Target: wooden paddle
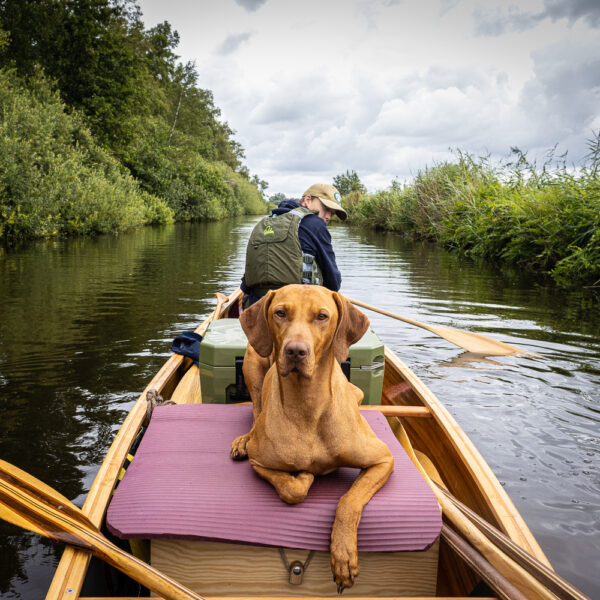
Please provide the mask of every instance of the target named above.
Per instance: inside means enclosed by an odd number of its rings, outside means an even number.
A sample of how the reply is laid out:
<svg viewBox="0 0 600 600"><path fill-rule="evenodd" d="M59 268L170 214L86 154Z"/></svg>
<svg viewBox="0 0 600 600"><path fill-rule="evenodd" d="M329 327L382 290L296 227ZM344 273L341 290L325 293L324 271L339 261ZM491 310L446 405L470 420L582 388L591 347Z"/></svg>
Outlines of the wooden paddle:
<svg viewBox="0 0 600 600"><path fill-rule="evenodd" d="M588 597L551 569L523 549L507 536L461 502L455 497L443 486L436 482L435 484L444 495L471 520L482 533L508 556L534 576L561 600L590 600ZM426 468L428 474L430 469ZM425 461L421 460L421 465Z"/></svg>
<svg viewBox="0 0 600 600"><path fill-rule="evenodd" d="M398 419L393 429L398 439L417 468L431 487L446 519L450 521L466 542L491 565L491 569L478 567L477 562L469 563L501 598L519 598L518 594L503 585L507 581L526 597L538 600L590 600L589 598L517 545L505 535L465 506L446 489L436 468L427 456L414 450L405 429ZM442 535L450 545L460 552L457 542L457 535L450 528L442 529ZM495 572L497 580L489 575Z"/></svg>
<svg viewBox="0 0 600 600"><path fill-rule="evenodd" d="M424 324L412 319L395 314L386 310L365 303L360 301L347 298L351 303L355 305L396 319L427 330L457 346L461 347L470 352L490 356L501 356L525 353L526 351L510 345L482 335L450 328L439 326L435 326Z"/></svg>
<svg viewBox="0 0 600 600"><path fill-rule="evenodd" d="M61 494L37 479L7 462L0 460L0 518L23 528L53 539L87 550L167 600L203 600L203 598L162 573L113 544L91 522L82 511Z"/></svg>

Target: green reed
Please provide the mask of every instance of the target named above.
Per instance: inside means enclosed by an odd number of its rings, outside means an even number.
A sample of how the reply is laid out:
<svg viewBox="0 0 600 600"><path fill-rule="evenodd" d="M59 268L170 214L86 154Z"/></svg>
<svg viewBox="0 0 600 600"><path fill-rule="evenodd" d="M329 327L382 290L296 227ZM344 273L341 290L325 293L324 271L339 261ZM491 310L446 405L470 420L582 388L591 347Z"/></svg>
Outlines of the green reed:
<svg viewBox="0 0 600 600"><path fill-rule="evenodd" d="M351 223L367 225L384 230L400 232L409 237L440 242L444 247L468 256L506 263L549 276L561 287L592 285L600 280L600 133L588 141L589 151L584 164L577 168L567 166L566 156L556 157L554 151L549 152L546 162L541 166L529 161L526 155L515 147L512 160L495 166L488 157L477 157L458 151L454 162L443 162L421 170L410 184L393 183L389 189L368 195L350 194L346 199Z"/></svg>

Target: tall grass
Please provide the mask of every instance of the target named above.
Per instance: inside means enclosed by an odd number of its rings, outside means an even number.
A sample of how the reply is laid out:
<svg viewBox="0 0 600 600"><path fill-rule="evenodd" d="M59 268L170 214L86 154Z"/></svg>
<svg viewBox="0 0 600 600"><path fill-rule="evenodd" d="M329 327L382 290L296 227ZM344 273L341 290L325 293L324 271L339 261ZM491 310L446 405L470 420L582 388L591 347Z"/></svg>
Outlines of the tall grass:
<svg viewBox="0 0 600 600"><path fill-rule="evenodd" d="M552 151L542 166L529 161L524 153L514 148L514 161L493 166L488 158L477 158L459 151L454 162L444 162L419 172L412 183L404 185L394 182L389 189L370 195L352 194L345 198L351 222L369 225L380 229L400 232L413 238L437 241L447 248L469 256L513 264L531 271L551 276L560 287L592 285L600 278L600 132L589 141L589 153L583 166L577 169L568 168L565 156L556 159Z"/></svg>

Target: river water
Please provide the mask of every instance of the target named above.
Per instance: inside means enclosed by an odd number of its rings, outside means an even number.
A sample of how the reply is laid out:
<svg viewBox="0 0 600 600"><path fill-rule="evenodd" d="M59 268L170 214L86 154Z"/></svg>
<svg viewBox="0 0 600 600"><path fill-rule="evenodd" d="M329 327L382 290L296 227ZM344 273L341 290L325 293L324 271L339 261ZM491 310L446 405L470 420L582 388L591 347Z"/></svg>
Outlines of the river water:
<svg viewBox="0 0 600 600"><path fill-rule="evenodd" d="M342 292L351 297L425 323L483 333L537 354L483 359L471 355L428 332L374 313L367 313L378 335L417 373L448 408L493 468L558 572L593 598L600 598L598 567L600 556L600 299L592 289L563 294L519 273L474 264L431 246L406 242L395 236L336 225L331 228L339 266L343 276ZM239 219L224 222L143 229L123 236L35 243L22 250L0 253L0 457L35 475L81 506L103 457L122 420L140 392L170 354L170 340L183 330L192 329L215 307L215 291L230 292L240 283L246 241L255 219ZM0 598L43 599L63 547L0 521Z"/></svg>

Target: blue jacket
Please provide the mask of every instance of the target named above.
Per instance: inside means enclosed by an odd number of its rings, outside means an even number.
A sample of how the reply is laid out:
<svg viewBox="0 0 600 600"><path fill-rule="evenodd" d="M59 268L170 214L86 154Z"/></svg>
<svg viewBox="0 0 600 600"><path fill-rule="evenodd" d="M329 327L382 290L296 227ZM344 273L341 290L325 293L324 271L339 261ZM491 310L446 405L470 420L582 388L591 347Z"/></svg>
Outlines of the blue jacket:
<svg viewBox="0 0 600 600"><path fill-rule="evenodd" d="M304 217L299 225L298 234L300 244L302 251L314 256L321 271L324 286L333 291L339 291L341 284L341 275L337 265L331 241L331 236L324 221L315 214ZM292 200L285 200L276 208L272 210L273 214L280 215L301 206L299 202ZM251 290L247 287L242 277L241 289L245 293L251 295L251 303L257 300L252 297Z"/></svg>

